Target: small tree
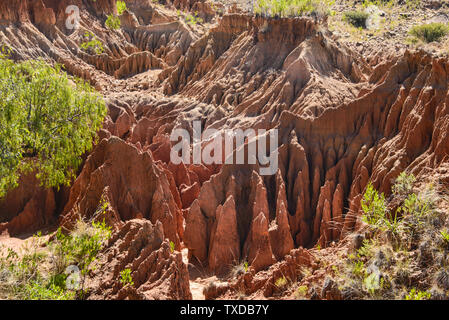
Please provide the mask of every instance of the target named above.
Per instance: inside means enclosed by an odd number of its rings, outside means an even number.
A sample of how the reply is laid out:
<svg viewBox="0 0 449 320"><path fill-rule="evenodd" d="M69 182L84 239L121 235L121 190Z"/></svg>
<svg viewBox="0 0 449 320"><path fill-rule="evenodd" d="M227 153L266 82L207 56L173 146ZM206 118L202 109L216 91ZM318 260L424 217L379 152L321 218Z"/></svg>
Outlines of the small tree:
<svg viewBox="0 0 449 320"><path fill-rule="evenodd" d="M17 185L19 177L22 173L34 171L45 187L57 187L62 184L69 184L82 160L81 156L91 149L98 130L100 129L107 110L102 97L95 93L91 86L81 80L69 78L60 65L51 66L40 60L15 63L7 58L4 54L0 54L0 197L4 197L9 190Z"/></svg>

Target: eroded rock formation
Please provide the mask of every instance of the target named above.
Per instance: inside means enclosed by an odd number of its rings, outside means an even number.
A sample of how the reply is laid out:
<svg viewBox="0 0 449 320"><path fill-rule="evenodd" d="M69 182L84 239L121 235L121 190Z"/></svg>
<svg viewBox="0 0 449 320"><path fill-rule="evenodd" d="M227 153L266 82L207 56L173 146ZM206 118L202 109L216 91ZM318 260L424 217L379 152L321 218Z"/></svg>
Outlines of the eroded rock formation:
<svg viewBox="0 0 449 320"><path fill-rule="evenodd" d="M23 184L0 205L2 226L15 233L37 228L58 216L60 224L69 227L77 215L92 217L102 199L107 199L111 221L119 230L115 243L131 229L157 230L162 225L164 236L175 243L177 251L184 245L189 251L189 261L218 274L225 274L236 264L247 261L255 273L277 263L300 260L308 254L306 249L319 244L322 249L343 238L357 226L362 194L369 180L382 192L389 193L394 180L404 169L418 176L447 162L449 149L448 61L419 51L400 51L383 55L378 52L363 57L340 42L318 22L308 18L271 19L240 14L226 14L215 23L192 26L179 19L170 6L190 10L204 5L204 1L173 1L162 7L143 0L129 1L129 10L121 16L122 29L116 32L104 28L105 14L116 11L112 1L98 1L88 9L83 1L78 2L82 10L81 28L76 31L65 30L64 2L31 1L14 1L6 7L0 3L0 43L12 47L14 59L24 59L41 57L64 64L68 72L91 81L107 98L109 112L98 143L87 157L78 177L64 196ZM200 121L203 129L255 129L278 130L278 170L271 176L260 175L260 164L174 164L170 161L171 135L175 129L186 129L192 137L194 120ZM120 268L131 265L139 283L136 290L132 292L119 288L116 271L105 289L108 296L138 298L159 296L146 293L154 281L134 262L160 255L167 264L184 268L177 255L169 254L166 242L160 237L157 246L145 243L142 253L134 252L132 257L118 262ZM93 55L78 49L85 31L93 32L103 43L105 53ZM187 297L186 290L170 291L160 296L174 298ZM266 285L266 278L258 284L257 278L246 280L246 289ZM184 275L175 273L179 281Z"/></svg>
<svg viewBox="0 0 449 320"><path fill-rule="evenodd" d="M178 299L187 300L192 298L189 286L189 278L187 267L182 261L181 252L172 252L169 243L165 238L162 224L158 222L154 224L145 220L139 219L129 221L117 232L112 236L105 248L100 254L99 265L93 276L89 278L88 290L92 290L89 299L122 299L141 300L146 299L155 300ZM128 269L135 285L127 286L121 282L121 271Z"/></svg>

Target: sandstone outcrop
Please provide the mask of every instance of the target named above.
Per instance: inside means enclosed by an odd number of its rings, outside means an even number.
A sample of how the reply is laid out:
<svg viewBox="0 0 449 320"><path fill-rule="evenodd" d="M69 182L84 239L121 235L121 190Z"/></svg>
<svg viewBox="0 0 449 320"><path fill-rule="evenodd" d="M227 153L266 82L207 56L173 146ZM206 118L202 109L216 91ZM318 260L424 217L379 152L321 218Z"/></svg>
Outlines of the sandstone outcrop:
<svg viewBox="0 0 449 320"><path fill-rule="evenodd" d="M5 231L10 235L17 236L26 233L31 233L36 232L43 228L47 227L53 224L57 218L58 206L60 206L60 201L63 197L62 192L58 193L51 189L47 189L41 186L39 181L35 177L34 173L31 173L21 177L17 188L9 192L5 198L0 200L0 234Z"/></svg>
<svg viewBox="0 0 449 320"><path fill-rule="evenodd" d="M141 151L117 137L103 139L87 159L82 171L72 187L68 201L62 213L60 223L65 226L69 226L76 220L77 216L90 217L95 213L102 199L106 196L117 217L123 221L139 218L147 219L155 223L159 220L163 224L166 237L175 243L177 249L180 249L180 235L178 231L182 228L183 220L182 214L173 197L170 190L170 184L164 171L154 162L151 153Z"/></svg>
<svg viewBox="0 0 449 320"><path fill-rule="evenodd" d="M88 280L88 290L92 290L88 299L97 299L164 300L168 299L187 300L192 298L189 286L189 277L187 267L182 261L181 252L172 252L168 241L164 239L164 232L161 222L153 223L141 219L129 221L118 231L112 235L105 248L100 254L99 266L94 273ZM132 270L130 274L134 283L134 286L127 286L120 282L121 277L120 273L126 269Z"/></svg>

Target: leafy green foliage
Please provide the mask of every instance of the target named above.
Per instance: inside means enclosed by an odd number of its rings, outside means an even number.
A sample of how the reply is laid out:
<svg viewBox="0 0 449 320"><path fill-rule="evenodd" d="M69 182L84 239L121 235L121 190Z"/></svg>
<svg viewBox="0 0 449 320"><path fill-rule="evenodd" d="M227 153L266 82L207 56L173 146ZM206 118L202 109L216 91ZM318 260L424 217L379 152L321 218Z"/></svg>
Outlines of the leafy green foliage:
<svg viewBox="0 0 449 320"><path fill-rule="evenodd" d="M118 1L116 2L117 10L118 14L120 15L124 13L124 11L128 10L125 2L123 1Z"/></svg>
<svg viewBox="0 0 449 320"><path fill-rule="evenodd" d="M0 197L4 196L12 188L16 187L20 175L25 172L35 171L39 180L47 187L56 187L62 184L69 184L82 160L81 156L91 148L97 133L101 126L107 111L104 101L88 84L80 80L69 78L60 65L50 66L40 60L15 63L4 55L0 53Z"/></svg>
<svg viewBox="0 0 449 320"><path fill-rule="evenodd" d="M414 288L412 288L410 292L405 298L405 300L427 300L431 298L431 294L429 292L425 291L421 291Z"/></svg>
<svg viewBox="0 0 449 320"><path fill-rule="evenodd" d="M371 257L372 255L372 248L374 245L373 241L369 239L364 239L362 245L358 250L357 255L360 257Z"/></svg>
<svg viewBox="0 0 449 320"><path fill-rule="evenodd" d="M105 23L106 27L110 28L108 29L116 30L120 28L121 27L121 23L120 18L112 14L111 14L107 16L107 19Z"/></svg>
<svg viewBox="0 0 449 320"><path fill-rule="evenodd" d="M90 32L86 32L84 35L85 40L80 44L80 48L86 52L90 54L96 54L96 55L100 54L104 52L104 48L102 43L94 34Z"/></svg>
<svg viewBox="0 0 449 320"><path fill-rule="evenodd" d="M175 250L175 243L172 241L170 241L170 250L172 254Z"/></svg>
<svg viewBox="0 0 449 320"><path fill-rule="evenodd" d="M286 287L288 283L288 279L284 276L283 276L279 278L275 281L275 286L280 289L282 289Z"/></svg>
<svg viewBox="0 0 449 320"><path fill-rule="evenodd" d="M449 232L446 230L441 230L440 233L440 235L445 244L448 245L449 243Z"/></svg>
<svg viewBox="0 0 449 320"><path fill-rule="evenodd" d="M334 4L334 0L257 0L254 6L254 13L266 16L275 16L284 17L299 16L307 14L314 14L323 16L327 15L331 13L329 7Z"/></svg>
<svg viewBox="0 0 449 320"><path fill-rule="evenodd" d="M357 28L366 28L366 22L369 16L369 14L363 11L348 11L350 12L345 12L343 16L345 21Z"/></svg>
<svg viewBox="0 0 449 320"><path fill-rule="evenodd" d="M354 276L363 278L365 274L365 269L364 262L362 261L355 261L352 268L352 272L354 275Z"/></svg>
<svg viewBox="0 0 449 320"><path fill-rule="evenodd" d="M374 273L371 273L373 274L370 274L365 277L363 282L365 287L368 292L372 295L376 292L375 291L380 289L380 278L378 274Z"/></svg>
<svg viewBox="0 0 449 320"><path fill-rule="evenodd" d="M363 221L371 226L376 227L376 228L381 226L386 218L386 211L385 198L383 194L379 194L375 189L370 181L366 188L363 198L361 202L361 206L364 213L362 217Z"/></svg>
<svg viewBox="0 0 449 320"><path fill-rule="evenodd" d="M304 285L301 286L300 285L296 291L296 294L295 294L297 298L301 298L306 296L308 291L308 287Z"/></svg>
<svg viewBox="0 0 449 320"><path fill-rule="evenodd" d="M413 36L428 43L435 41L439 42L441 39L449 33L449 28L446 24L440 23L431 23L429 24L425 24L412 27L409 33Z"/></svg>
<svg viewBox="0 0 449 320"><path fill-rule="evenodd" d="M409 195L412 191L413 185L416 181L416 177L412 174L407 174L406 172L402 172L396 179L395 183L392 188L392 191L395 196L405 196Z"/></svg>
<svg viewBox="0 0 449 320"><path fill-rule="evenodd" d="M90 226L82 220L78 220L75 229L76 231L71 233L70 235L64 235L59 228L56 234L56 240L54 250L57 256L61 257L63 269L64 268L71 264L77 265L83 275L86 275L89 270L91 265L101 248L105 240L109 238L112 231L106 226L105 221L101 222L92 222Z"/></svg>
<svg viewBox="0 0 449 320"><path fill-rule="evenodd" d="M204 22L202 18L198 16L198 12L195 12L194 15L188 14L185 16L185 20L188 24L192 25L196 25L197 23L202 24Z"/></svg>
<svg viewBox="0 0 449 320"><path fill-rule="evenodd" d="M120 273L121 278L120 279L121 284L124 286L128 285L133 286L134 284L131 274L131 269L127 268L123 270Z"/></svg>
<svg viewBox="0 0 449 320"><path fill-rule="evenodd" d="M430 210L430 208L431 204L427 201L425 201L422 199L417 195L413 193L408 195L408 196L404 201L403 206L398 209L399 212L401 212L412 215L416 216L417 218L421 218L425 216Z"/></svg>
<svg viewBox="0 0 449 320"><path fill-rule="evenodd" d="M42 283L38 281L33 281L25 286L24 291L24 297L28 300L73 300L75 297L75 293L70 291L66 291L62 288L52 283L46 285L42 285Z"/></svg>

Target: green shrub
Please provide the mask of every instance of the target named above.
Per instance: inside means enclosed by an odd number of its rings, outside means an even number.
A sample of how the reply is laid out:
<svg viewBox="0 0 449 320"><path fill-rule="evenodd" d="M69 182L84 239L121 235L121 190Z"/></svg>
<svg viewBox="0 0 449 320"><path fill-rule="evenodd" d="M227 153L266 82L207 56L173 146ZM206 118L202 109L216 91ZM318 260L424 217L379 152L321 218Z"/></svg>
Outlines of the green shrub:
<svg viewBox="0 0 449 320"><path fill-rule="evenodd" d="M87 83L77 79L71 79L62 69L60 65L51 66L40 60L30 60L23 62L15 63L0 53L0 198L6 195L9 190L17 186L18 179L21 174L32 171L37 173L38 179L47 187L57 187L62 184L69 184L82 161L81 156L91 148L97 133L101 126L107 111L104 101Z"/></svg>
<svg viewBox="0 0 449 320"><path fill-rule="evenodd" d="M369 16L369 14L363 11L350 11L344 13L344 20L355 27L360 28L366 28L366 22Z"/></svg>
<svg viewBox="0 0 449 320"><path fill-rule="evenodd" d="M116 3L117 7L117 11L119 15L123 14L127 9L126 3L123 1L117 1Z"/></svg>
<svg viewBox="0 0 449 320"><path fill-rule="evenodd" d="M134 284L131 274L131 269L127 268L123 270L120 273L121 278L120 279L121 284L124 286L128 285L133 286Z"/></svg>
<svg viewBox="0 0 449 320"><path fill-rule="evenodd" d="M35 281L26 285L24 291L24 298L27 300L73 300L75 297L75 293L71 291L64 291L64 289L53 284L46 285L39 281Z"/></svg>
<svg viewBox="0 0 449 320"><path fill-rule="evenodd" d="M275 286L279 289L283 289L287 286L288 282L288 279L284 276L283 276L279 278L275 281Z"/></svg>
<svg viewBox="0 0 449 320"><path fill-rule="evenodd" d="M440 232L440 236L444 243L447 245L449 244L449 232L446 230L441 230Z"/></svg>
<svg viewBox="0 0 449 320"><path fill-rule="evenodd" d="M111 29L115 30L120 28L121 24L120 18L112 14L109 14L105 23L106 27L107 27L110 29Z"/></svg>
<svg viewBox="0 0 449 320"><path fill-rule="evenodd" d="M90 54L100 54L104 52L104 50L102 42L93 34L87 31L84 35L85 40L80 44L80 48L86 52Z"/></svg>
<svg viewBox="0 0 449 320"><path fill-rule="evenodd" d="M412 174L407 174L406 172L402 172L396 179L395 183L392 188L392 191L395 196L406 196L412 192L413 185L416 180L415 176Z"/></svg>
<svg viewBox="0 0 449 320"><path fill-rule="evenodd" d="M441 38L445 36L449 33L449 29L447 25L442 23L430 23L412 27L409 33L413 36L428 43L435 41L440 42Z"/></svg>
<svg viewBox="0 0 449 320"><path fill-rule="evenodd" d="M405 300L427 300L431 298L431 294L429 292L425 291L416 290L414 287L410 292L405 298Z"/></svg>
<svg viewBox="0 0 449 320"><path fill-rule="evenodd" d="M385 218L386 214L386 210L385 199L384 195L378 193L370 182L369 182L367 186L361 202L361 206L364 213L362 217L363 221L372 226L378 226L382 223Z"/></svg>
<svg viewBox="0 0 449 320"><path fill-rule="evenodd" d="M308 292L308 287L304 285L300 286L299 285L298 289L297 289L295 294L297 298L301 298L306 296Z"/></svg>
<svg viewBox="0 0 449 320"><path fill-rule="evenodd" d="M390 231L395 234L398 230L399 226L398 212L389 213L386 207L385 197L382 192L379 196L379 193L374 188L371 183L368 183L367 187L361 202L361 206L364 213L362 220L376 230Z"/></svg>
<svg viewBox="0 0 449 320"><path fill-rule="evenodd" d="M188 14L185 16L185 20L188 24L192 25L196 25L197 23L202 24L204 22L202 18L198 16L198 14L196 11L194 15Z"/></svg>

